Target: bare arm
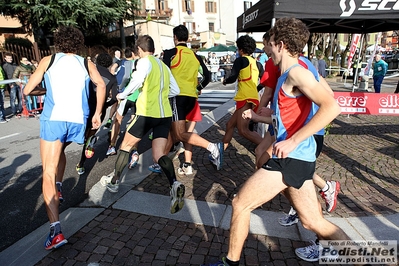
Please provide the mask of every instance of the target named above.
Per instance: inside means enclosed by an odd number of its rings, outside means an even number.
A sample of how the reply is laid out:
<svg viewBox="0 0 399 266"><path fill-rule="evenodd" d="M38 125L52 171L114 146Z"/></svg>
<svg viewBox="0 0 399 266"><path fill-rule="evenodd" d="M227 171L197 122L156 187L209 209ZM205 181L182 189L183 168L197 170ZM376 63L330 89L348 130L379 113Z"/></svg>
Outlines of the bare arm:
<svg viewBox="0 0 399 266"><path fill-rule="evenodd" d="M37 89L37 87L42 81L45 72L50 62L51 58L51 56L47 56L42 59L39 64L37 69L35 71L31 76L23 91L24 95L41 95L45 94L46 90L41 90Z"/></svg>
<svg viewBox="0 0 399 266"><path fill-rule="evenodd" d="M289 139L276 143L274 147L274 154L280 158L284 158L288 156L288 154L296 148L298 144L314 134L332 121L340 112L340 108L332 95L315 79L311 72L305 69L297 67L292 69L289 73L286 83L286 88L298 87L303 94L319 106L319 109L309 122L300 129Z"/></svg>
<svg viewBox="0 0 399 266"><path fill-rule="evenodd" d="M92 119L93 129L96 129L100 127L101 123L101 118L102 108L106 98L106 86L103 79L99 73L96 66L90 61L88 61L88 68L91 81L93 82L96 87L96 97L97 101L95 114L94 115Z"/></svg>
<svg viewBox="0 0 399 266"><path fill-rule="evenodd" d="M115 72L119 65L117 64L119 63L114 63L110 68L110 73L113 75L117 74Z"/></svg>

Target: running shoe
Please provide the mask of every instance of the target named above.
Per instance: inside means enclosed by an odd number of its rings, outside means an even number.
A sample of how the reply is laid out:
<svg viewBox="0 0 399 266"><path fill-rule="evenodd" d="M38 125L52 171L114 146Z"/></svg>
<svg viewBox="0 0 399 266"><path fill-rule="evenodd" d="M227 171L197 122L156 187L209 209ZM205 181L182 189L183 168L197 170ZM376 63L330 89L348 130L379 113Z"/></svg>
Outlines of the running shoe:
<svg viewBox="0 0 399 266"><path fill-rule="evenodd" d="M97 139L98 138L94 135L87 140L85 150L85 154L86 158L90 159L91 158L94 156L94 144L96 143Z"/></svg>
<svg viewBox="0 0 399 266"><path fill-rule="evenodd" d="M200 266L228 266L227 262L226 261L225 257L224 256L221 260L215 263L203 264Z"/></svg>
<svg viewBox="0 0 399 266"><path fill-rule="evenodd" d="M0 119L0 123L6 123L10 120L5 119Z"/></svg>
<svg viewBox="0 0 399 266"><path fill-rule="evenodd" d="M136 167L137 164L139 159L139 152L138 154L137 150L134 150L131 155L130 158L129 165L128 163L128 168L131 169L135 167Z"/></svg>
<svg viewBox="0 0 399 266"><path fill-rule="evenodd" d="M102 176L100 180L100 184L105 187L107 186L107 184L111 182L113 176L107 175L109 176Z"/></svg>
<svg viewBox="0 0 399 266"><path fill-rule="evenodd" d="M81 167L78 166L80 165L76 165L76 170L79 175L83 175L85 173L85 169L83 166Z"/></svg>
<svg viewBox="0 0 399 266"><path fill-rule="evenodd" d="M224 146L223 142L220 142L215 145L217 145L218 153L216 154L211 155L209 158L212 157L211 163L212 162L216 167L216 168L218 171L221 170L223 161Z"/></svg>
<svg viewBox="0 0 399 266"><path fill-rule="evenodd" d="M184 204L184 199L183 199L185 192L185 186L181 183L179 181L175 181L172 186L170 191L171 203L170 212L173 214L179 211L183 208Z"/></svg>
<svg viewBox="0 0 399 266"><path fill-rule="evenodd" d="M108 182L106 186L107 190L111 192L112 193L117 193L119 189L119 180L117 180L115 184L112 184L111 180L109 183Z"/></svg>
<svg viewBox="0 0 399 266"><path fill-rule="evenodd" d="M323 249L323 247L317 240L315 241L310 241L311 245L304 247L295 249L295 253L297 256L303 260L310 262L315 262L319 261L320 257L320 253ZM330 251L334 249L332 246L329 246L330 252L327 253L322 255L322 258L324 258L330 261L332 260L336 260L339 256L338 252L332 252Z"/></svg>
<svg viewBox="0 0 399 266"><path fill-rule="evenodd" d="M105 125L103 126L106 128L110 128L112 123L112 119L108 119Z"/></svg>
<svg viewBox="0 0 399 266"><path fill-rule="evenodd" d="M109 147L106 153L106 156L109 156L116 155L116 150L114 146L109 146Z"/></svg>
<svg viewBox="0 0 399 266"><path fill-rule="evenodd" d="M174 152L173 156L174 155L172 160L174 160L178 158L180 154L184 152L185 151L184 144L181 142L179 142L176 146L175 144Z"/></svg>
<svg viewBox="0 0 399 266"><path fill-rule="evenodd" d="M327 181L329 188L328 190L324 192L322 191L319 192L321 196L325 201L326 205L326 211L330 213L336 209L337 204L337 200L338 194L340 190L340 183L337 181Z"/></svg>
<svg viewBox="0 0 399 266"><path fill-rule="evenodd" d="M62 192L62 186L60 184L56 184L58 196L59 198L59 202L60 204L64 202L64 200Z"/></svg>
<svg viewBox="0 0 399 266"><path fill-rule="evenodd" d="M189 175L193 174L192 166L190 165L186 165L185 163L181 166L183 167L178 168L178 170L177 170L179 175Z"/></svg>
<svg viewBox="0 0 399 266"><path fill-rule="evenodd" d="M59 232L59 233L55 235L52 237L50 232L44 244L46 250L49 250L58 248L67 243L69 243L68 242L63 235L62 232Z"/></svg>
<svg viewBox="0 0 399 266"><path fill-rule="evenodd" d="M148 169L153 172L156 173L162 173L162 170L160 166L158 165L160 164L155 163L152 165L150 165Z"/></svg>
<svg viewBox="0 0 399 266"><path fill-rule="evenodd" d="M283 226L290 226L294 224L298 223L299 219L298 215L293 207L291 207L290 212L286 215L285 216L278 219L279 224Z"/></svg>
<svg viewBox="0 0 399 266"><path fill-rule="evenodd" d="M313 241L311 241L311 245L304 247L295 249L295 254L300 258L303 260L310 262L315 262L319 260L319 249L322 248L320 244Z"/></svg>

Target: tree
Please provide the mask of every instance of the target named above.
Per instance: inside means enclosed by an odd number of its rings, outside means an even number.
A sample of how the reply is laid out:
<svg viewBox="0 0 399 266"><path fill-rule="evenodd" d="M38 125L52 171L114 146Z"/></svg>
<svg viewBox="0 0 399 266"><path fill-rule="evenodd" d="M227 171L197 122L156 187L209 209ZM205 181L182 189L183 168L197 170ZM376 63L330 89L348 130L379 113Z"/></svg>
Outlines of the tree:
<svg viewBox="0 0 399 266"><path fill-rule="evenodd" d="M2 0L0 3L0 11L5 15L18 18L26 31L31 34L34 33L35 41L40 42L51 37L52 33L58 26L63 25L74 26L80 29L86 35L102 32L105 27L120 19L124 19L127 15L127 11L132 4L124 0L87 0L83 1L79 0L46 0L42 1L34 0L29 1L11 0Z"/></svg>

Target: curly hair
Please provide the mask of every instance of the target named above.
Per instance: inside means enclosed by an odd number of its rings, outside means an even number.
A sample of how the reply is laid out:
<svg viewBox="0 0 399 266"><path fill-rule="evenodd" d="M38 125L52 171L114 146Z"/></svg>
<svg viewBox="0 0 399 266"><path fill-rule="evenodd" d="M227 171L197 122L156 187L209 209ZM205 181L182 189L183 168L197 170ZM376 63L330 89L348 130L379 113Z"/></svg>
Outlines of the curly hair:
<svg viewBox="0 0 399 266"><path fill-rule="evenodd" d="M104 67L107 68L112 65L113 61L112 56L106 53L100 53L102 54L98 54L98 56L96 58L96 64Z"/></svg>
<svg viewBox="0 0 399 266"><path fill-rule="evenodd" d="M306 25L301 21L295 18L284 17L277 20L274 26L269 31L270 36L274 36L274 41L276 44L282 41L285 47L290 54L294 56L301 54L309 38L310 34L308 29Z"/></svg>
<svg viewBox="0 0 399 266"><path fill-rule="evenodd" d="M239 37L236 42L237 46L238 49L244 51L242 52L249 55L251 54L255 51L256 47L256 43L254 39L248 35L244 35Z"/></svg>
<svg viewBox="0 0 399 266"><path fill-rule="evenodd" d="M72 27L68 26L60 26L54 33L54 43L56 47L59 52L70 53L78 53L81 48L83 47L84 43L84 37L82 33L79 29Z"/></svg>

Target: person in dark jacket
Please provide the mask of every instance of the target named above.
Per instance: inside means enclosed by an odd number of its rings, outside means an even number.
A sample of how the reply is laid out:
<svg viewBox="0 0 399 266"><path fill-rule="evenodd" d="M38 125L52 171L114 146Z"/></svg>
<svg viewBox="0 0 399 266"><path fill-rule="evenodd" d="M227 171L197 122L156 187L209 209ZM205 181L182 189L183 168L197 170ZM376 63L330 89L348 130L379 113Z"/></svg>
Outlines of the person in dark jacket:
<svg viewBox="0 0 399 266"><path fill-rule="evenodd" d="M21 112L22 110L22 106L21 95L19 86L15 83L12 83L8 85L8 89L10 96L10 103L12 114L15 115ZM17 67L17 65L13 62L13 58L11 53L7 52L4 58L3 69L6 75L6 79L12 79L14 72ZM18 98L18 105L14 104Z"/></svg>

